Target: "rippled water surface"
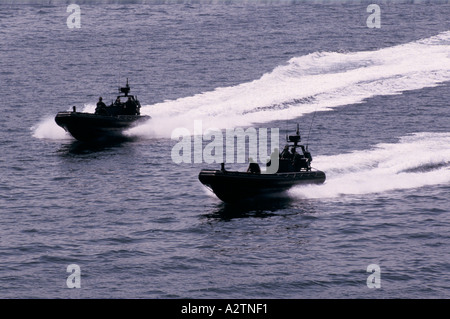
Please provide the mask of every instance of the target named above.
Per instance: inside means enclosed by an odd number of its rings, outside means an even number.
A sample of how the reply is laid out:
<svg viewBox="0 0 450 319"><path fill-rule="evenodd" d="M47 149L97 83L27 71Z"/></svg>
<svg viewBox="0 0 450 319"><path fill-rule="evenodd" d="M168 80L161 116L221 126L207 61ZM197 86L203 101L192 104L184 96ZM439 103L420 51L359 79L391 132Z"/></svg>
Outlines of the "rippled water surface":
<svg viewBox="0 0 450 319"><path fill-rule="evenodd" d="M17 5L4 0L0 6L0 80L3 96L0 136L1 153L0 160L0 298L446 298L450 297L449 233L450 129L448 102L450 98L450 6L446 4L381 4L381 29L371 29L366 26L367 4L194 4L94 4L81 0L81 29L67 28L67 4ZM280 145L298 122L314 157L313 166L327 173L325 185L293 188L282 196L233 206L225 205L198 182L198 172L203 168L219 167L219 163L174 163L170 153L178 140L171 140L172 131L181 127L192 131L195 120L201 120L204 128L280 128ZM99 96L110 101L127 78L143 106L141 111L153 119L127 132L129 140L92 146L77 142L54 123L55 114L75 106L91 113ZM66 282L69 264L78 264L81 270L81 289L68 289ZM381 271L381 289L367 288L368 265L379 264ZM245 164L229 164L230 168L245 169Z"/></svg>

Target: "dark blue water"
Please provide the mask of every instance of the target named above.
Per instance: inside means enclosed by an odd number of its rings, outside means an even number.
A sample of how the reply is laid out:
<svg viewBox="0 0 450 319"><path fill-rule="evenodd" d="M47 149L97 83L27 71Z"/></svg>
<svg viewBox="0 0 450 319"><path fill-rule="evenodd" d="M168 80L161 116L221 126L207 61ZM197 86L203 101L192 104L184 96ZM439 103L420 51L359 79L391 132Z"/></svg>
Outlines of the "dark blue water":
<svg viewBox="0 0 450 319"><path fill-rule="evenodd" d="M450 298L449 228L450 130L448 102L450 98L450 4L381 4L381 29L367 28L367 3L343 4L202 4L91 4L81 0L81 29L67 28L67 3L54 1L52 5L16 5L4 0L0 6L0 81L3 97L0 125L0 208L0 298ZM310 127L309 144L314 157L313 166L327 172L327 182L321 186L295 188L280 198L234 206L225 205L200 184L197 177L200 169L220 164L174 163L170 153L177 141L170 138L174 129L182 127L191 130L195 120L202 120L205 128L263 127L281 129L280 141L299 124L305 138ZM121 143L87 145L75 141L53 122L54 115L73 106L92 112L99 95L111 100L127 79L143 105L142 112L152 116L152 120L129 132L130 139ZM69 264L78 264L81 270L81 289L69 289L66 284ZM379 264L381 271L381 288L369 289L367 283L369 264ZM246 168L238 163L229 167Z"/></svg>

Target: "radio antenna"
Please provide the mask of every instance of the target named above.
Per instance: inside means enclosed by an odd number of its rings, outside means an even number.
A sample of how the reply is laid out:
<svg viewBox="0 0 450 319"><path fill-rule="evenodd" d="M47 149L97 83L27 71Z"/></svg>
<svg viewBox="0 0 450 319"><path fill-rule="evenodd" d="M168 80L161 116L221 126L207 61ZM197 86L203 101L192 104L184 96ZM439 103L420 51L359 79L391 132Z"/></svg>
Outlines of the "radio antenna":
<svg viewBox="0 0 450 319"><path fill-rule="evenodd" d="M316 109L313 114L313 115L310 126L307 138L306 147L306 149L308 149L309 141L309 139L312 127L316 113L316 110L318 109Z"/></svg>

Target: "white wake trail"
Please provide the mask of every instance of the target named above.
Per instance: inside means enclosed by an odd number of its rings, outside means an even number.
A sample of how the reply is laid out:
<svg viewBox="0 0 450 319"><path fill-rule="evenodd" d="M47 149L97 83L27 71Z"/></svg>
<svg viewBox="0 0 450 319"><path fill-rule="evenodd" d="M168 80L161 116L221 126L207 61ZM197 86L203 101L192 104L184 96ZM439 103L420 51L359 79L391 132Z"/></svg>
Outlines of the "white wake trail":
<svg viewBox="0 0 450 319"><path fill-rule="evenodd" d="M146 106L141 110L146 114L150 115L155 119L132 132L138 135L145 135L169 137L172 131L178 127L192 128L194 120L202 120L205 127L216 127L222 129L270 121L291 119L316 111L323 111L345 105L362 102L366 99L374 96L398 94L408 90L415 90L427 87L433 87L450 80L450 30L430 38L375 51L366 51L350 53L318 52L304 56L293 58L286 65L280 66L257 80L231 87L218 88L213 91L179 99Z"/></svg>
<svg viewBox="0 0 450 319"><path fill-rule="evenodd" d="M348 195L355 195L387 192L399 189L410 189L429 185L446 184L450 183L450 133L417 133L400 138L399 143L380 144L369 150L355 151L350 153L331 156L320 156L315 158L313 162L314 166L326 172L327 177L326 184L292 188L289 192L291 196L299 198L333 198Z"/></svg>
<svg viewBox="0 0 450 319"><path fill-rule="evenodd" d="M323 111L350 104L360 103L368 98L381 95L401 94L406 91L436 86L450 80L450 30L429 38L379 50L346 53L326 52L318 52L290 59L286 65L279 66L259 79L235 86L217 88L212 91L141 107L141 113L153 117L150 121L128 131L128 134L146 138L162 137L170 138L174 128L186 128L193 132L194 120L202 120L204 128L216 128L223 129L281 120L291 119L316 111ZM34 128L34 136L40 138L60 138L62 129L46 120ZM89 103L87 109L93 105Z"/></svg>

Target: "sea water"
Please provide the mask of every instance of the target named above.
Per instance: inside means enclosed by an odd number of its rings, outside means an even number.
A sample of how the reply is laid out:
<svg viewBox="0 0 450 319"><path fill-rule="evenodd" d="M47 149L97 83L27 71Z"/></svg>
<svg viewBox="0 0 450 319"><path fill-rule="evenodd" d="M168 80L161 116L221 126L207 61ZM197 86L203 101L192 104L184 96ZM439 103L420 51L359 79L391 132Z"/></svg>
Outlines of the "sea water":
<svg viewBox="0 0 450 319"><path fill-rule="evenodd" d="M446 2L427 3L346 1L238 2L103 1L100 5L93 1L2 1L0 5L0 81L2 92L0 178L0 298L437 298L450 298L449 229L450 127L448 102L450 98L450 5ZM279 128L281 148L299 123L301 135L313 156L312 166L328 174L324 185L294 187L283 196L243 205L225 205L197 180L201 168L220 168L220 163L174 163L170 154L177 141L171 138L175 128L192 129L195 121L202 121L204 128ZM109 105L127 79L142 105L141 113L152 116L151 120L126 132L129 141L90 146L76 141L54 122L55 113L73 108L91 113L100 95ZM369 27L370 3L379 3L379 27ZM75 10L67 10L74 2L79 7L78 25L70 25ZM246 169L246 165L227 163L229 169ZM378 265L375 278L370 265Z"/></svg>

